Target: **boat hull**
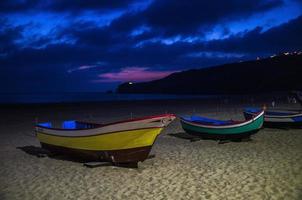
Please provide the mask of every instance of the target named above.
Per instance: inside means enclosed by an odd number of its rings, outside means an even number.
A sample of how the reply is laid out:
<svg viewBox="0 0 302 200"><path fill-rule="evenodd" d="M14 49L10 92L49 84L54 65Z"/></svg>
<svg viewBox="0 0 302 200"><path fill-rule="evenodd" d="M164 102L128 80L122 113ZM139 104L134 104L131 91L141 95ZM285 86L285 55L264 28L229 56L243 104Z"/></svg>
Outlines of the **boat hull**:
<svg viewBox="0 0 302 200"><path fill-rule="evenodd" d="M101 160L110 162L115 163L127 163L143 161L147 158L153 144L157 136L161 133L162 128L151 128L147 129L143 129L127 131L96 135L85 137L65 137L50 135L38 132L37 136L43 148L44 148L54 153L61 153L80 158L85 158L88 160Z"/></svg>
<svg viewBox="0 0 302 200"><path fill-rule="evenodd" d="M253 130L242 133L232 134L212 134L204 132L200 132L194 131L188 129L184 129L188 134L193 135L199 137L203 139L223 140L234 140L247 139L251 137L251 135L256 134L260 129Z"/></svg>
<svg viewBox="0 0 302 200"><path fill-rule="evenodd" d="M65 154L70 156L79 158L86 161L104 161L111 162L116 165L122 165L131 163L135 165L139 162L146 160L156 139L163 129L165 127L175 119L175 115L171 114L166 114L164 115L154 116L128 120L102 125L96 125L95 127L83 129L64 129L41 126L50 123L42 123L36 127L36 135L41 144L42 148L46 149L56 154ZM71 124L82 125L83 123L76 122Z"/></svg>
<svg viewBox="0 0 302 200"><path fill-rule="evenodd" d="M147 159L150 152L152 148L152 146L147 146L127 149L117 150L87 150L68 148L44 143L40 143L42 147L43 148L55 154L63 154L68 156L68 157L76 159L84 162L93 161L99 161L110 162L116 165L122 165L141 162Z"/></svg>
<svg viewBox="0 0 302 200"><path fill-rule="evenodd" d="M198 136L204 139L216 139L220 140L237 139L243 139L248 138L259 131L263 124L263 113L262 115L257 118L257 119L253 120L249 123L247 123L243 125L234 126L222 127L224 126L218 127L209 127L192 123L189 123L183 120L181 120L182 127L188 134L192 134L193 135Z"/></svg>
<svg viewBox="0 0 302 200"><path fill-rule="evenodd" d="M302 117L302 114L300 114L301 116L297 116L297 114L293 114L294 117L288 116L288 117L280 115L273 116L264 114L264 122L263 126L267 128L294 128L298 129L302 128L302 121L300 118ZM245 118L247 119L251 117L255 116L255 114L250 112L245 111L244 114Z"/></svg>
<svg viewBox="0 0 302 200"><path fill-rule="evenodd" d="M37 132L37 137L41 143L49 144L57 146L62 146L68 148L74 149L89 150L99 151L100 150L107 150L128 149L140 147L149 146L153 144L157 136L161 133L162 128L149 128L147 129L142 129L126 131L122 131L104 134L97 135L76 137L60 136L45 134L46 133Z"/></svg>

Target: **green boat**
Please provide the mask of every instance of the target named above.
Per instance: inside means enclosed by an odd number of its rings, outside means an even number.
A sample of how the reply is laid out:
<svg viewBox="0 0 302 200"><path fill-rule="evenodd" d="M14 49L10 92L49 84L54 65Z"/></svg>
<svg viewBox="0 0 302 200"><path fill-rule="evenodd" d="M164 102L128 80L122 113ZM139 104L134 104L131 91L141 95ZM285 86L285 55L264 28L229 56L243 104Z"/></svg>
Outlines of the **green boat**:
<svg viewBox="0 0 302 200"><path fill-rule="evenodd" d="M204 139L214 139L223 140L240 139L249 138L253 134L257 133L263 124L264 118L264 111L260 110L256 115L252 116L244 121L224 120L209 119L204 117L196 116L180 117L181 124L183 129L189 134L193 135L198 136Z"/></svg>

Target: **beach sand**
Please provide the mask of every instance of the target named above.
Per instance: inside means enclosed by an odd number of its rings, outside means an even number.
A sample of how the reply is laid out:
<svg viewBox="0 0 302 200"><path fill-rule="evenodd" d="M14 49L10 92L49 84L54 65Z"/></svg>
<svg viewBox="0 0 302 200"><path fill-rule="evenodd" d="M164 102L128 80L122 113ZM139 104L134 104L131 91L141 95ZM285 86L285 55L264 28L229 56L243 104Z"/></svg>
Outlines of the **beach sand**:
<svg viewBox="0 0 302 200"><path fill-rule="evenodd" d="M139 169L122 168L111 166L105 166L94 168L87 168L81 163L64 159L44 157L40 158L29 153L26 149L40 146L37 139L33 137L33 128L35 121L56 121L72 119L87 120L98 122L108 122L127 118L164 113L174 113L178 115L196 114L223 119L243 119L242 107L252 105L262 105L264 102L259 103L242 101L217 100L213 102L206 100L167 100L163 101L112 102L74 104L1 106L0 111L0 199L23 199L27 200L40 199L179 199L282 199L290 200L302 199L302 130L294 130L262 129L248 142L232 142L221 144L212 140L200 140L192 142L188 139L178 137L185 136L177 119L167 127L160 136L153 147L151 154L156 154L155 158L149 159L139 164ZM285 104L280 107L300 108L297 104Z"/></svg>

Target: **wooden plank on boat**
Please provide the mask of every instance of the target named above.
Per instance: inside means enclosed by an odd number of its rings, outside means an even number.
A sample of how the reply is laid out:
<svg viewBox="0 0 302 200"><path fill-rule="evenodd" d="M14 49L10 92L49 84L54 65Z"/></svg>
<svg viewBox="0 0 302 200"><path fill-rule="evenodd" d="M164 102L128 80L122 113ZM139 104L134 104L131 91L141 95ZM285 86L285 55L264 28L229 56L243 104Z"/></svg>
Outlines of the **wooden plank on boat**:
<svg viewBox="0 0 302 200"><path fill-rule="evenodd" d="M99 167L104 166L111 166L113 165L109 162L87 162L83 164L85 165L84 166L91 168Z"/></svg>

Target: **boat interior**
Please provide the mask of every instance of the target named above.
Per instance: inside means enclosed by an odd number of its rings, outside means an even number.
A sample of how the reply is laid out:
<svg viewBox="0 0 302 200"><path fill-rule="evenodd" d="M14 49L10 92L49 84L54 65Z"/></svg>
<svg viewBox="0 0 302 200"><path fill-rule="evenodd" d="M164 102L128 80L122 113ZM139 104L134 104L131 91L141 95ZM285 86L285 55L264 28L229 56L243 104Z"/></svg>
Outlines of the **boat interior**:
<svg viewBox="0 0 302 200"><path fill-rule="evenodd" d="M69 121L64 121L60 124L54 124L50 122L46 122L37 124L37 126L44 128L57 129L76 129L87 129L96 128L100 126L100 124L91 123L75 121L76 120L67 120Z"/></svg>
<svg viewBox="0 0 302 200"><path fill-rule="evenodd" d="M302 113L301 111L297 110L296 111L292 110L267 110L266 109L265 114L268 115L283 116L298 114ZM247 108L244 110L251 113L255 113L255 114L261 111L261 109L257 108Z"/></svg>
<svg viewBox="0 0 302 200"><path fill-rule="evenodd" d="M198 123L213 125L226 125L238 123L237 121L229 120L219 120L207 118L199 116L186 116L181 118L184 119L186 121Z"/></svg>
<svg viewBox="0 0 302 200"><path fill-rule="evenodd" d="M244 110L247 112L254 113L258 113L262 110L259 108L245 108Z"/></svg>

